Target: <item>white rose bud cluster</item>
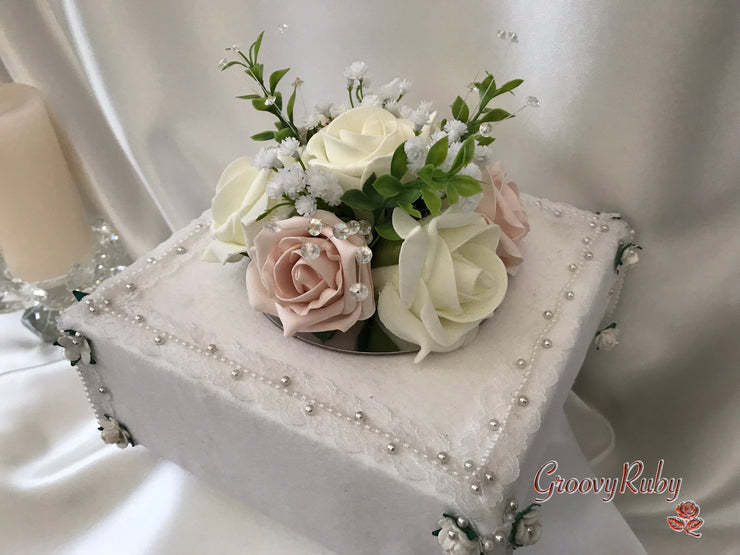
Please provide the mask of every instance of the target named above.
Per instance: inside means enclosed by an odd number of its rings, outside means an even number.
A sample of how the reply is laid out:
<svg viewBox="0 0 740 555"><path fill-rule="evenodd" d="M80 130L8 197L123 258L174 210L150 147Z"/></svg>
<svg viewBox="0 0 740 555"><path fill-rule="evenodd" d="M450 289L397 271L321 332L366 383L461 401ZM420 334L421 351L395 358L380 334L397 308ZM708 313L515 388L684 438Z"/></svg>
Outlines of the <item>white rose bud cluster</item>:
<svg viewBox="0 0 740 555"><path fill-rule="evenodd" d="M438 542L444 553L460 555L480 555L480 544L477 539L473 540L469 539L465 533L460 529L452 518L446 517L437 522L441 529L440 529L437 536Z"/></svg>
<svg viewBox="0 0 740 555"><path fill-rule="evenodd" d="M613 323L612 325L598 332L594 340L597 350L601 350L610 351L618 345L618 339L620 332Z"/></svg>
<svg viewBox="0 0 740 555"><path fill-rule="evenodd" d="M538 542L542 534L542 526L539 520L539 516L536 509L532 509L523 515L521 519L516 523L514 531L514 538L515 544L522 546L527 546L532 545Z"/></svg>

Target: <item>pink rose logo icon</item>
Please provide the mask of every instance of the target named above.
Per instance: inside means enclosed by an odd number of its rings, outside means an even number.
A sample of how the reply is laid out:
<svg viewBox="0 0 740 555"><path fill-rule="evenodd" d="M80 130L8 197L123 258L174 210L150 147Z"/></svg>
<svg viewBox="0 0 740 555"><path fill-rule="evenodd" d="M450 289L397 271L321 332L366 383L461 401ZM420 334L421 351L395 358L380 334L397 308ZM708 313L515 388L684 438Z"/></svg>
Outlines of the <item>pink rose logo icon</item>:
<svg viewBox="0 0 740 555"><path fill-rule="evenodd" d="M684 532L693 537L700 538L702 534L696 531L702 526L704 522L702 518L698 517L701 508L693 501L688 500L677 505L675 510L678 516L667 516L667 522L670 528L677 532Z"/></svg>

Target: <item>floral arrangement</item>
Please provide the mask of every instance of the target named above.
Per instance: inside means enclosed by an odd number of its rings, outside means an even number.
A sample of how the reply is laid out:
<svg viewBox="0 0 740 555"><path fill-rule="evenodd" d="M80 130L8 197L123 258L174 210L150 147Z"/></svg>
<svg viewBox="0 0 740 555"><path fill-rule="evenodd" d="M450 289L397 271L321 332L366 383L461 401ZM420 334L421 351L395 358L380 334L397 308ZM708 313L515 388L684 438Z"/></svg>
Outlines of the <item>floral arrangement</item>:
<svg viewBox="0 0 740 555"><path fill-rule="evenodd" d="M302 80L295 78L287 102L278 87L290 68L267 73L259 59L262 33L245 54L237 45L228 49L235 59L221 61L220 68L239 68L256 84L255 92L238 97L276 118L275 128L252 135L255 141L274 141L251 158L237 158L223 171L212 205L214 239L205 255L206 260L225 262L250 257L246 279L250 304L257 310L280 318L286 337L298 332L327 333L349 330L356 322L374 320L385 333L418 346L417 363L431 352L453 351L473 339L481 322L490 317L505 297L508 275L514 275L522 261L520 244L530 227L515 184L506 180L501 164L492 160L493 126L515 115L489 105L495 98L514 91L523 82L519 78L498 86L490 73L470 84L465 98L459 96L452 102L450 117L440 120L428 101L411 107L402 103L411 83L400 77L372 90L365 62L353 62L345 71L347 97L344 103L318 105L297 124L293 110Z"/></svg>

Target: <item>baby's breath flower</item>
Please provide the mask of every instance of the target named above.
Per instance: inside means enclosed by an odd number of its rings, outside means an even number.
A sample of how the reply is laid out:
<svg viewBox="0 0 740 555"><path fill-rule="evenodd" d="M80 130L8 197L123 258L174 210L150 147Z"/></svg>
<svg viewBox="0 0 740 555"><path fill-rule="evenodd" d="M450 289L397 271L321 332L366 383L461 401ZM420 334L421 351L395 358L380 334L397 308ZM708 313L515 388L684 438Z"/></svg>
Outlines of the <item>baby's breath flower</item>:
<svg viewBox="0 0 740 555"><path fill-rule="evenodd" d="M321 114L317 112L311 112L305 116L303 124L305 128L310 130L315 128L319 126L321 118Z"/></svg>
<svg viewBox="0 0 740 555"><path fill-rule="evenodd" d="M480 165L485 166L489 165L492 161L493 155L493 151L490 146L476 145L475 148L474 161Z"/></svg>
<svg viewBox="0 0 740 555"><path fill-rule="evenodd" d="M286 194L293 199L297 198L299 194L305 190L306 182L305 183L306 176L299 164L291 164L278 170L275 176L267 185L266 190L269 198L279 198Z"/></svg>
<svg viewBox="0 0 740 555"><path fill-rule="evenodd" d="M331 119L332 117L331 111L332 107L331 101L326 103L320 103L315 105L315 111L327 118Z"/></svg>
<svg viewBox="0 0 740 555"><path fill-rule="evenodd" d="M472 177L475 179L480 181L482 177L482 173L480 169L476 163L470 163L464 167L459 171L459 175L463 175Z"/></svg>
<svg viewBox="0 0 740 555"><path fill-rule="evenodd" d="M361 104L363 106L378 106L378 107L382 106L383 101L378 95L372 94L368 94L363 97Z"/></svg>
<svg viewBox="0 0 740 555"><path fill-rule="evenodd" d="M350 104L346 103L341 103L337 105L332 105L330 109L330 114L333 119L344 113L350 109Z"/></svg>
<svg viewBox="0 0 740 555"><path fill-rule="evenodd" d="M453 119L447 122L444 127L444 130L448 133L450 142L457 142L464 133L467 132L467 125L459 120Z"/></svg>
<svg viewBox="0 0 740 555"><path fill-rule="evenodd" d="M279 152L281 156L288 158L296 158L297 153L300 146L300 142L296 138L292 137L288 137L281 142L279 148Z"/></svg>
<svg viewBox="0 0 740 555"><path fill-rule="evenodd" d="M302 195L296 200L295 205L296 210L300 216L310 216L316 209L316 203L314 198L310 196L306 195Z"/></svg>
<svg viewBox="0 0 740 555"><path fill-rule="evenodd" d="M432 106L432 103L428 101L421 101L417 108L413 110L408 108L404 109L402 107L402 115L414 124L416 131L421 130L423 126L430 123L431 115L430 111Z"/></svg>
<svg viewBox="0 0 740 555"><path fill-rule="evenodd" d="M314 197L322 199L330 206L338 206L341 202L341 197L344 192L337 177L333 174L319 167L309 167L306 171L308 186L308 193Z"/></svg>
<svg viewBox="0 0 740 555"><path fill-rule="evenodd" d="M479 205L482 199L482 192L472 196L466 197L460 197L458 201L455 205L461 211L466 211L470 212L474 211Z"/></svg>
<svg viewBox="0 0 740 555"><path fill-rule="evenodd" d="M344 73L344 77L350 80L359 80L364 79L368 69L368 65L363 61L355 61L345 68Z"/></svg>
<svg viewBox="0 0 740 555"><path fill-rule="evenodd" d="M409 170L414 173L423 167L429 148L427 141L421 137L416 136L408 139L404 144L404 150L407 156L408 166Z"/></svg>
<svg viewBox="0 0 740 555"><path fill-rule="evenodd" d="M274 147L268 148L261 148L254 157L254 166L260 169L270 169L282 167L282 164L278 158L278 149Z"/></svg>
<svg viewBox="0 0 740 555"><path fill-rule="evenodd" d="M446 159L439 167L442 171L449 171L451 168L455 158L461 147L462 143L459 142L449 143L449 147Z"/></svg>
<svg viewBox="0 0 740 555"><path fill-rule="evenodd" d="M436 143L444 137L449 135L445 131L439 130L437 130L432 133L431 138L432 144Z"/></svg>
<svg viewBox="0 0 740 555"><path fill-rule="evenodd" d="M385 104L384 108L388 111L395 115L397 117L401 117L400 110L401 112L401 106L398 101L393 100L395 101L390 101Z"/></svg>

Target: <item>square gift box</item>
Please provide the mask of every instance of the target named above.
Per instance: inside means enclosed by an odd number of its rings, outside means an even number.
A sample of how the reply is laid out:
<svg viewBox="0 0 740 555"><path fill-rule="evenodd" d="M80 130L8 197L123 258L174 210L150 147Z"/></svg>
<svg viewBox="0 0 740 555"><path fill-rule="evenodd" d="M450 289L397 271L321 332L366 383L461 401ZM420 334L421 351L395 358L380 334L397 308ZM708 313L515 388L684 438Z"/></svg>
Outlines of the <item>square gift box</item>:
<svg viewBox="0 0 740 555"><path fill-rule="evenodd" d="M271 517L341 553L425 554L439 552L438 539L431 534L444 513L465 516L485 540L504 530L505 507L551 407L560 408L604 317L617 297L622 276L615 271L615 255L630 238L628 224L612 215L589 212L522 194L532 229L524 243L525 261L510 282L506 298L472 343L452 353L433 353L418 365L413 363L414 354L370 355L340 353L284 337L281 330L249 305L245 282L246 261L225 266L201 261L210 239L208 212L62 314L60 328L78 332L88 340L95 364L76 364L106 440L124 446L130 440L231 491Z"/></svg>

